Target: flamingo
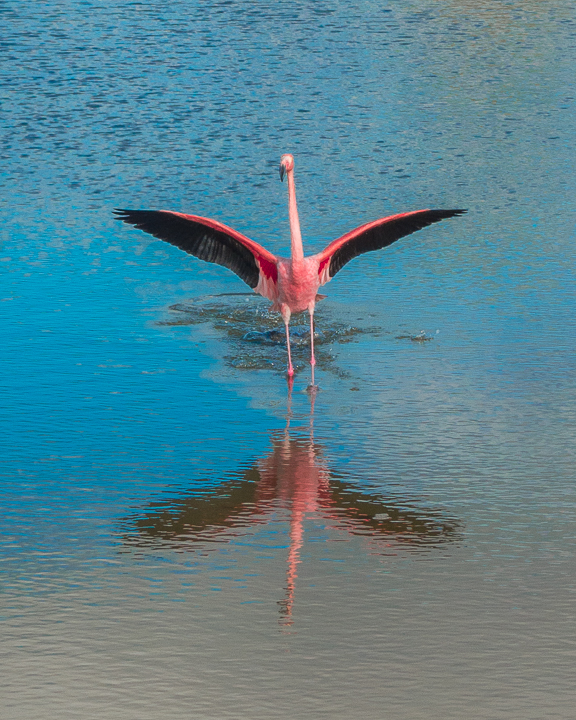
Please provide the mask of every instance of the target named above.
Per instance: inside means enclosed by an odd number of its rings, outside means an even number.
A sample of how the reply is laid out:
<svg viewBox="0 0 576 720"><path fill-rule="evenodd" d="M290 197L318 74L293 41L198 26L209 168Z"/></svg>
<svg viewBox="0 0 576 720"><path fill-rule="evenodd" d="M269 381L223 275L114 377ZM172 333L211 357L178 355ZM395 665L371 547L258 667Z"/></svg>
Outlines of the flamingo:
<svg viewBox="0 0 576 720"><path fill-rule="evenodd" d="M441 220L464 214L466 209L427 209L392 215L364 224L333 241L322 251L309 257L304 256L297 206L294 176L294 157L285 153L281 158L279 171L281 182L287 175L291 245L291 258L276 256L257 243L235 230L213 219L166 210L139 210L117 209L113 211L118 219L173 245L202 260L223 266L231 270L257 293L272 301L271 311L279 312L285 325L288 362L287 373L290 379L294 374L290 346L289 323L292 314L308 310L310 319L311 371L311 384L314 388L314 371L316 363L314 352L314 314L316 303L326 296L318 294L318 289L332 279L346 264L359 255L384 248L405 236Z"/></svg>

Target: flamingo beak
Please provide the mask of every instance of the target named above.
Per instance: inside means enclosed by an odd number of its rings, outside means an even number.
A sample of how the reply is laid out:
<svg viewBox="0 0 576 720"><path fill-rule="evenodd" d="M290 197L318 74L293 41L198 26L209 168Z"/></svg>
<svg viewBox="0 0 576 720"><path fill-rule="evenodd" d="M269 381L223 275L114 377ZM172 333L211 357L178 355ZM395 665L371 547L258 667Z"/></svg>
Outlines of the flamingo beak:
<svg viewBox="0 0 576 720"><path fill-rule="evenodd" d="M279 169L280 179L283 183L284 176L286 171L285 168L284 163L281 163Z"/></svg>

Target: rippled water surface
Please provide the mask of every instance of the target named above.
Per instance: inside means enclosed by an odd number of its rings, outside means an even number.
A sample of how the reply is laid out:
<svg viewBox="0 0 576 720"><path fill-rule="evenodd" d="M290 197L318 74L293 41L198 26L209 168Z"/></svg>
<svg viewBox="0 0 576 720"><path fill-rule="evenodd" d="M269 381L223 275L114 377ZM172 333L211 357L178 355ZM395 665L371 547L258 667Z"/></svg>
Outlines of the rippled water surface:
<svg viewBox="0 0 576 720"><path fill-rule="evenodd" d="M2 718L12 719L353 718L404 720L574 718L576 630L575 482L576 362L574 83L576 21L571 3L493 0L322 2L9 2L2 3L1 128L2 395L0 488L1 546ZM293 152L304 246L313 252L355 226L388 214L427 207L468 207L469 213L411 235L386 250L353 260L327 287L317 312L318 392L309 392L307 318L293 319L296 379L287 387L282 323L234 275L112 220L113 207L165 208L217 218L283 255L289 246L286 188L277 178L279 157Z"/></svg>

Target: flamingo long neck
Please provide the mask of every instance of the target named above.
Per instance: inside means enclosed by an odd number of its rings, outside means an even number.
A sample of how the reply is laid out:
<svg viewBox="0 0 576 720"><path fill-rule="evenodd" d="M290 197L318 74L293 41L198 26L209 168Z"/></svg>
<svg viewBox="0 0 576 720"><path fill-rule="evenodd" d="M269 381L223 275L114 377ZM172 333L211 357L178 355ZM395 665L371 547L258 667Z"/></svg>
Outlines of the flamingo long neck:
<svg viewBox="0 0 576 720"><path fill-rule="evenodd" d="M289 213L291 237L291 257L292 261L299 261L303 259L304 255L298 214L293 170L287 172L289 201Z"/></svg>

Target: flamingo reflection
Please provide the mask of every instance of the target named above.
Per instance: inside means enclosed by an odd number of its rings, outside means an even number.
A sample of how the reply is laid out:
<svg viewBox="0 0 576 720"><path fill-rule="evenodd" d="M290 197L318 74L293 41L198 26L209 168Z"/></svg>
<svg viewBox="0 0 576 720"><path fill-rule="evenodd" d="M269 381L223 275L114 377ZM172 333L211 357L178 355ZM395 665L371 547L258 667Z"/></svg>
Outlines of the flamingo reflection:
<svg viewBox="0 0 576 720"><path fill-rule="evenodd" d="M291 625L297 575L297 566L300 561L300 550L303 544L304 530L304 520L307 513L321 513L323 509L331 506L330 485L330 474L320 446L315 445L313 431L314 408L316 389L312 387L310 393L311 402L309 436L303 440L290 436L292 379L289 379L288 409L286 426L282 437L273 440L273 448L271 453L258 462L260 477L259 494L264 501L277 500L290 508L290 540L287 560L286 583L286 597L280 602L283 624Z"/></svg>
<svg viewBox="0 0 576 720"><path fill-rule="evenodd" d="M315 396L312 391L309 427L291 429L292 416L289 396L286 426L283 431L272 436L270 452L247 469L234 475L217 488L201 494L169 499L150 507L147 511L124 521L126 543L141 545L160 541L181 549L191 549L199 543L204 547L211 542L231 542L249 528L276 520L278 511L284 509L289 512L289 544L286 569L285 598L279 602L282 625L291 625L293 612L300 554L305 539L305 524L308 519L321 520L327 529L351 536L361 536L371 553L395 554L402 548L415 551L429 550L459 538L459 522L432 509L424 509L401 501L391 502L384 499L376 492L364 490L351 479L330 470L322 446L315 441L313 428Z"/></svg>

